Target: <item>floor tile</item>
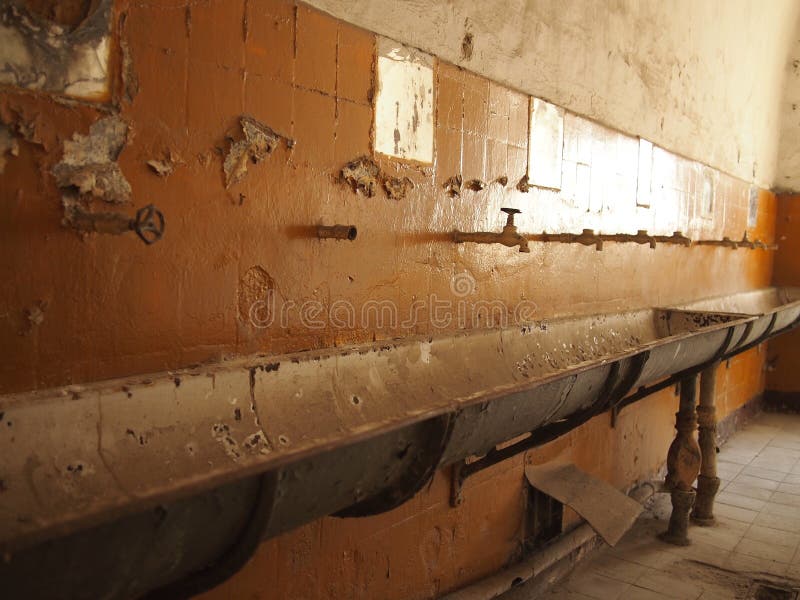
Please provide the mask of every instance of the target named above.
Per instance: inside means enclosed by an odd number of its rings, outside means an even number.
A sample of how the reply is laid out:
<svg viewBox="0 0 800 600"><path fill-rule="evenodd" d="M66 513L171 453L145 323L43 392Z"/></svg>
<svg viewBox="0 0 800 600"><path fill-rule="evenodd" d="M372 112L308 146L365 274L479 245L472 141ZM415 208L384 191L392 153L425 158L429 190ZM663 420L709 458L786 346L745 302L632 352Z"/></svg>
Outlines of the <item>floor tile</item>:
<svg viewBox="0 0 800 600"><path fill-rule="evenodd" d="M755 524L753 524L745 533L744 537L750 539L795 549L800 545L800 533L796 533L784 531Z"/></svg>
<svg viewBox="0 0 800 600"><path fill-rule="evenodd" d="M747 538L745 538L734 548L734 553L746 555L787 564L791 563L794 553L794 549L775 544Z"/></svg>
<svg viewBox="0 0 800 600"><path fill-rule="evenodd" d="M795 460L778 460L770 458L763 458L759 456L750 463L744 470L752 471L754 469L760 469L770 474L769 476L765 476L765 478L773 479L777 481L781 481L785 478L785 474L790 474L797 461ZM747 473L751 475L756 473ZM778 475L783 472L783 475Z"/></svg>
<svg viewBox="0 0 800 600"><path fill-rule="evenodd" d="M734 481L728 486L727 486L725 491L760 500L769 500L773 493L773 490L756 487L748 484L739 483ZM779 484L778 489L781 488L779 487L784 484Z"/></svg>
<svg viewBox="0 0 800 600"><path fill-rule="evenodd" d="M764 489L776 490L780 482L744 474L740 474L732 482L744 484Z"/></svg>
<svg viewBox="0 0 800 600"><path fill-rule="evenodd" d="M760 525L794 533L800 533L800 518L792 518L774 514L770 514L762 512L756 518L754 523Z"/></svg>
<svg viewBox="0 0 800 600"><path fill-rule="evenodd" d="M765 503L761 511L762 513L770 515L777 515L790 518L800 518L800 510L795 506L780 504L770 501Z"/></svg>
<svg viewBox="0 0 800 600"><path fill-rule="evenodd" d="M779 484L777 491L796 495L800 496L800 484L796 484L785 482Z"/></svg>
<svg viewBox="0 0 800 600"><path fill-rule="evenodd" d="M600 575L621 581L627 583L633 583L650 568L636 563L621 559L607 553L606 555L591 563L591 570Z"/></svg>
<svg viewBox="0 0 800 600"><path fill-rule="evenodd" d="M717 495L716 500L717 504L725 504L758 512L763 508L766 503L765 500L761 500L743 495L736 494L729 490L726 491Z"/></svg>
<svg viewBox="0 0 800 600"><path fill-rule="evenodd" d="M746 523L752 523L759 514L757 511L732 506L725 504L718 503L715 505L714 512L715 516L728 518Z"/></svg>
<svg viewBox="0 0 800 600"><path fill-rule="evenodd" d="M735 572L751 574L757 574L761 573L773 575L782 576L787 572L789 565L781 562L773 561L733 552L726 564L726 568Z"/></svg>
<svg viewBox="0 0 800 600"><path fill-rule="evenodd" d="M777 467L772 469L766 464L755 465L757 458L749 465L743 468L740 475L744 475L773 481L774 482L782 482L786 476L790 471L792 467L786 467L786 470L779 470Z"/></svg>
<svg viewBox="0 0 800 600"><path fill-rule="evenodd" d="M673 574L656 571L653 571L642 575L636 582L636 586L651 590L660 593L669 597L684 600L696 599L700 596L703 590L700 586L693 582L676 578Z"/></svg>
<svg viewBox="0 0 800 600"><path fill-rule="evenodd" d="M800 485L800 474L789 474L784 478L783 483L787 483L793 485Z"/></svg>
<svg viewBox="0 0 800 600"><path fill-rule="evenodd" d="M625 593L625 600L665 600L671 597L667 596L652 590L636 586L631 586Z"/></svg>
<svg viewBox="0 0 800 600"><path fill-rule="evenodd" d="M630 586L630 584L606 577L592 572L582 573L581 576L567 581L565 586L568 590L580 593L599 600L614 600L625 597L623 595Z"/></svg>
<svg viewBox="0 0 800 600"><path fill-rule="evenodd" d="M777 490L770 499L770 502L775 503L788 505L800 508L800 496L792 493L787 493ZM800 514L800 509L797 513Z"/></svg>

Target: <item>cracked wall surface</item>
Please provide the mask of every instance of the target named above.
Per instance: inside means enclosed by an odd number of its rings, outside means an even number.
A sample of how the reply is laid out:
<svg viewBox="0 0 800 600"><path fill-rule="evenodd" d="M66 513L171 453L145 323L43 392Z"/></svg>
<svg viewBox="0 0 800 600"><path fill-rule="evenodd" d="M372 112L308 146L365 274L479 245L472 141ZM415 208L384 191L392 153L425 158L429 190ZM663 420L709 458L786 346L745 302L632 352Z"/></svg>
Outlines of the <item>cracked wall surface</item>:
<svg viewBox="0 0 800 600"><path fill-rule="evenodd" d="M778 163L775 187L779 190L786 192L797 193L800 189L800 19L798 19L792 45L785 64L785 85L781 98L781 133L778 151Z"/></svg>
<svg viewBox="0 0 800 600"><path fill-rule="evenodd" d="M519 207L516 224L521 232L598 230L610 233L648 228L668 235L681 226L687 236L773 239L775 197L760 189L755 224L748 224L749 182L713 170L713 215L703 209L704 167L653 145L640 152L640 140L565 110L561 191L533 186L527 181L529 98L516 84L504 84L434 59L433 163L426 165L376 154L373 132L377 35L288 1L119 2L119 43L127 48L131 93L111 108L5 86L0 93L0 119L7 129L4 173L0 180L0 389L3 395L208 364L255 353L271 355L405 337L454 333L458 322L439 328L426 311L414 312L419 300L453 297L454 281L471 278L467 301L536 304L536 320L682 302L765 286L770 282L772 253L721 248L608 244L602 252L581 245L531 243L529 255L498 246L452 243L452 231L499 231L505 219L500 207ZM439 472L430 486L395 511L364 519L323 519L264 544L246 570L207 597L313 598L348 597L394 598L429 597L459 587L506 564L520 546L523 455L475 477L459 509L449 508L450 472ZM62 226L64 189L54 171L70 145L93 135L110 117L127 124L124 149L107 152L131 188L127 210L156 203L169 220L169 235L151 247L132 236L78 235ZM605 414L531 456L537 460L559 455L620 487L658 470L673 434L675 395L669 389L626 410L613 430ZM719 414L731 413L762 390L764 353L754 349L720 371ZM300 307L363 306L376 301L395 303L400 313L397 322L308 326ZM244 143L231 166L247 166L244 177L226 180L225 163L232 146L246 140L244 115L283 138L266 157ZM357 225L359 237L353 242L317 239L317 225ZM121 454L147 432L128 433L120 420L107 440ZM252 307L269 293L287 310L271 323ZM471 61L486 55L480 25L472 24ZM93 207L120 209L89 193ZM456 33L459 61L464 47L462 21ZM147 402L169 402L167 393L147 395ZM310 404L297 398L298 420ZM178 450L202 457L201 446ZM516 69L503 78L528 76ZM241 423L251 420L244 403ZM247 436L234 437L241 451ZM723 142L709 134L710 147ZM87 464L79 455L68 464Z"/></svg>
<svg viewBox="0 0 800 600"><path fill-rule="evenodd" d="M778 104L784 76L785 58L794 37L800 6L791 0L777 0L766 3L738 0L724 3L671 0L664 2L639 2L627 0L599 3L582 0L511 1L500 4L475 0L460 2L409 0L310 0L310 4L335 16L433 54L478 73L634 135L641 136L669 149L768 188L775 182L780 112ZM464 39L468 33L469 52L464 52Z"/></svg>

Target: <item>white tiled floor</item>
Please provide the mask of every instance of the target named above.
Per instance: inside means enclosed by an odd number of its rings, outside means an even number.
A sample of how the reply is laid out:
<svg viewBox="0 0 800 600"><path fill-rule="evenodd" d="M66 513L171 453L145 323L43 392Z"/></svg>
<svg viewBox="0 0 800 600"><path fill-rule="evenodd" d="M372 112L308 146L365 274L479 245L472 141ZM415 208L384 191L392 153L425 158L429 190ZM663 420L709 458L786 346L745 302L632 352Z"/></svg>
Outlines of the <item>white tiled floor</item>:
<svg viewBox="0 0 800 600"><path fill-rule="evenodd" d="M595 553L558 586L544 597L555 599L584 600L636 599L725 600L750 597L753 581L761 581L785 588L800 589L800 415L764 414L736 435L720 450L718 473L723 482L715 506L716 525L712 527L690 526L691 545L687 547L670 546L657 539L656 534L665 529L670 509L669 495L658 494L634 527L615 548L607 547ZM524 585L504 595L502 600L531 600Z"/></svg>

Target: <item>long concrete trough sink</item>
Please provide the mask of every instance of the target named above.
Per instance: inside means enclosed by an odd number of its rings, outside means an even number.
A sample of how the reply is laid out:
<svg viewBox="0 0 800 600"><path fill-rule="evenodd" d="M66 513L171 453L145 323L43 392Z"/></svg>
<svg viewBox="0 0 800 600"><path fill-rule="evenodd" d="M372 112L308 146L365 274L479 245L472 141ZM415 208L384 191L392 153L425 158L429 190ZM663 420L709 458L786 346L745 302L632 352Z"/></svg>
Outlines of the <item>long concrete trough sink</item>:
<svg viewBox="0 0 800 600"><path fill-rule="evenodd" d="M109 591L89 575L59 567L57 560L94 543L100 553L109 543L159 546L164 559L149 562L134 552L108 568L107 582L130 580L118 597L131 597L184 580L242 539L242 527L257 542L326 515L359 516L388 510L411 498L441 466L488 453L498 444L524 434L543 442L608 409L639 388L711 363L795 326L800 318L800 290L771 288L672 308L651 308L610 314L557 318L518 327L268 357L258 356L181 371L0 397L0 491L0 550L13 558L0 565L0 578L24 585L85 586L97 598ZM48 582L41 582L42 560L52 561ZM180 549L168 541L178 535Z"/></svg>

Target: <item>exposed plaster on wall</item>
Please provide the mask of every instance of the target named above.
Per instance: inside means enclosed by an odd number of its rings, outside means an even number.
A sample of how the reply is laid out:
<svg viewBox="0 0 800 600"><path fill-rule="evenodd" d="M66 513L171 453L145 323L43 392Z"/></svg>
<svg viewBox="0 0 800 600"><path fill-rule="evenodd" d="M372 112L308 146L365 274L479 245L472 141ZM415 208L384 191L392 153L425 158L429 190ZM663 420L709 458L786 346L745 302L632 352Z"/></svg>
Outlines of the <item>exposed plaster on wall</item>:
<svg viewBox="0 0 800 600"><path fill-rule="evenodd" d="M103 100L107 98L109 91L110 21L112 1L102 0L83 22L72 30L54 21L49 21L28 11L17 0L0 0L0 84L7 84L29 89L61 93L76 98L95 100Z"/></svg>
<svg viewBox="0 0 800 600"><path fill-rule="evenodd" d="M778 151L778 162L775 186L778 191L795 192L800 191L800 20L798 20L795 37L786 64L786 78L781 107L781 133Z"/></svg>
<svg viewBox="0 0 800 600"><path fill-rule="evenodd" d="M59 186L69 192L93 196L114 204L121 204L130 201L131 187L116 161L127 140L128 132L128 124L119 117L109 117L98 121L91 126L88 135L74 134L73 139L64 141L64 152L62 160L54 166L53 173Z"/></svg>
<svg viewBox="0 0 800 600"><path fill-rule="evenodd" d="M432 53L454 63L604 123L763 186L771 186L774 180L779 123L778 97L784 79L783 66L800 8L793 0L777 0L767 3L733 0L724 4L686 0L641 3L630 0L597 3L580 0L508 1L501 5L472 0L461 2L410 0L308 0L309 4L365 28ZM463 53L464 34L470 33L471 53Z"/></svg>

